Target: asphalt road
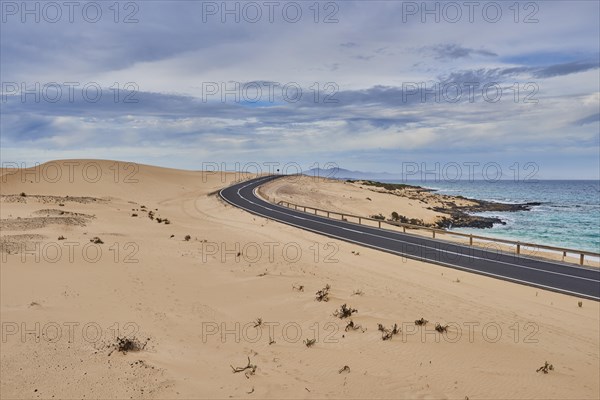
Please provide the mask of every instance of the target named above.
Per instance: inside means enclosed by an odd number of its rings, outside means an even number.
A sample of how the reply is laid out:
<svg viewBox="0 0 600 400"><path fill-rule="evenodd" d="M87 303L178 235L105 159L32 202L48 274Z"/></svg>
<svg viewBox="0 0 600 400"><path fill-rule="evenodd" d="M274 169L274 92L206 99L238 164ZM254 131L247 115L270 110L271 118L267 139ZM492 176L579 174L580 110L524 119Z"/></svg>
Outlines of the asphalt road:
<svg viewBox="0 0 600 400"><path fill-rule="evenodd" d="M445 241L426 238L394 231L330 219L305 213L267 202L257 197L254 192L259 186L281 176L268 176L259 178L233 185L220 191L220 196L229 203L251 213L319 234L409 258L429 262L448 267L484 275L517 283L568 294L578 297L600 301L600 270L580 267L564 263L548 261L501 252L496 249L486 249L455 244Z"/></svg>

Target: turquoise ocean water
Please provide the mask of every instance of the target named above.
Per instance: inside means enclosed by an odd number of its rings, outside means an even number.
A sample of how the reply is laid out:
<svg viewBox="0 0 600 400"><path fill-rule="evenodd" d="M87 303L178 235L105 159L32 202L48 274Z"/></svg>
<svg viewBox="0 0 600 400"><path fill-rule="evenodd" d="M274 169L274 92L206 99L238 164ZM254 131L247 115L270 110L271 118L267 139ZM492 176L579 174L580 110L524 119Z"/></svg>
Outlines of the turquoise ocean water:
<svg viewBox="0 0 600 400"><path fill-rule="evenodd" d="M461 228L456 231L488 236L591 251L600 253L600 182L596 180L548 180L526 181L460 181L456 182L440 181L412 181L388 181L392 183L406 183L434 189L441 194L460 195L470 198L506 203L542 202L541 206L534 206L530 211L510 212L485 212L476 214L486 216L496 216L505 221L506 225L498 224L489 229L481 229Z"/></svg>

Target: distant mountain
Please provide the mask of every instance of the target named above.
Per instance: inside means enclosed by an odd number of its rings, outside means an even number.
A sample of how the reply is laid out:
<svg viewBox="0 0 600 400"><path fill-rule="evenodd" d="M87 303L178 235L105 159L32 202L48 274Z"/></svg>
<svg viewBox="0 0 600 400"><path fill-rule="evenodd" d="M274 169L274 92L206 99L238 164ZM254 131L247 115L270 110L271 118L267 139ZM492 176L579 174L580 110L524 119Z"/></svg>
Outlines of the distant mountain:
<svg viewBox="0 0 600 400"><path fill-rule="evenodd" d="M304 175L336 179L372 180L380 181L395 180L402 180L402 174L394 174L386 172L373 172L353 171L341 168L330 168L328 169L314 168L303 172Z"/></svg>

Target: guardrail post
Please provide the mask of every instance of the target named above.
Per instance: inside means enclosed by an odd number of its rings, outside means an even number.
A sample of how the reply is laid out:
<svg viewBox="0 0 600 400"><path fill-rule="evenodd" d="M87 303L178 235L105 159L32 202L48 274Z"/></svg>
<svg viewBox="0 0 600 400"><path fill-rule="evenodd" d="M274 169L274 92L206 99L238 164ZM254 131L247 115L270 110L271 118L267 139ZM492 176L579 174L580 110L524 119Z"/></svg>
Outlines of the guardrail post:
<svg viewBox="0 0 600 400"><path fill-rule="evenodd" d="M517 254L519 255L520 253L520 244L518 243L517 242L516 253Z"/></svg>
<svg viewBox="0 0 600 400"><path fill-rule="evenodd" d="M406 227L405 226L401 227L403 228L403 233L406 233Z"/></svg>
<svg viewBox="0 0 600 400"><path fill-rule="evenodd" d="M470 235L469 243L472 247L473 243L473 237L471 233Z"/></svg>
<svg viewBox="0 0 600 400"><path fill-rule="evenodd" d="M315 215L317 215L317 209L315 209Z"/></svg>
<svg viewBox="0 0 600 400"><path fill-rule="evenodd" d="M327 212L327 218L331 217L330 216L330 212L328 210Z"/></svg>
<svg viewBox="0 0 600 400"><path fill-rule="evenodd" d="M378 221L378 227L381 228L381 221Z"/></svg>
<svg viewBox="0 0 600 400"><path fill-rule="evenodd" d="M435 230L432 230L432 235L433 233L432 237L435 238Z"/></svg>
<svg viewBox="0 0 600 400"><path fill-rule="evenodd" d="M580 260L579 264L582 265L584 264L584 254L582 254L584 253L580 254Z"/></svg>
<svg viewBox="0 0 600 400"><path fill-rule="evenodd" d="M358 220L359 226L361 223L361 217L359 217Z"/></svg>
<svg viewBox="0 0 600 400"><path fill-rule="evenodd" d="M306 212L306 207L303 207L303 211Z"/></svg>

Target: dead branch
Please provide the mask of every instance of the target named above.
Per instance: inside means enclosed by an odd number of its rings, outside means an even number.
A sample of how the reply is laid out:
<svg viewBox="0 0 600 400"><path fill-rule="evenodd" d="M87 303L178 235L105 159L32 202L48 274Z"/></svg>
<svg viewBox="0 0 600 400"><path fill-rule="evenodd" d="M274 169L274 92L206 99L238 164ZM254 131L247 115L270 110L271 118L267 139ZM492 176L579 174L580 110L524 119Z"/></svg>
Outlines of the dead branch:
<svg viewBox="0 0 600 400"><path fill-rule="evenodd" d="M230 366L232 369L234 374L235 373L243 372L245 371L246 378L249 378L250 375L254 375L257 368L257 366L252 364L249 356L248 359L248 363L246 366L242 367L233 367L231 364Z"/></svg>
<svg viewBox="0 0 600 400"><path fill-rule="evenodd" d="M340 374L344 372L348 372L349 374L350 370L350 367L346 365L337 372Z"/></svg>

